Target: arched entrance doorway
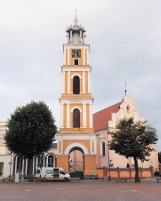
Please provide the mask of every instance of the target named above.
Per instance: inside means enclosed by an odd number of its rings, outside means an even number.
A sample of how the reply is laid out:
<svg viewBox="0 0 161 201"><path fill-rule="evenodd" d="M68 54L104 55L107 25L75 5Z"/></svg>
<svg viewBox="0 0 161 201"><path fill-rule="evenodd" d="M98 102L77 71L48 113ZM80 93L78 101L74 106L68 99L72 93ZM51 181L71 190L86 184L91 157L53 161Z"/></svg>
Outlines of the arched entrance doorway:
<svg viewBox="0 0 161 201"><path fill-rule="evenodd" d="M69 152L69 170L71 177L76 177L76 176L81 178L82 180L84 177L84 151L79 147L73 147Z"/></svg>

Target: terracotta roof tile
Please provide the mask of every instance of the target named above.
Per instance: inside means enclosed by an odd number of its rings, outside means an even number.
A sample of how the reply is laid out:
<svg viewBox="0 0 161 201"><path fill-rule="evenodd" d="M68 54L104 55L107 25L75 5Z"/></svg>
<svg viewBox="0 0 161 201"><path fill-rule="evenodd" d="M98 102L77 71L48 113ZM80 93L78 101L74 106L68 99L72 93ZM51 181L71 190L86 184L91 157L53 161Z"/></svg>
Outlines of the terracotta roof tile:
<svg viewBox="0 0 161 201"><path fill-rule="evenodd" d="M108 121L111 120L112 115L110 114L115 113L117 113L119 111L119 107L121 103L120 101L119 103L117 103L109 107L99 111L93 114L93 115L94 131L98 131L107 129L108 125Z"/></svg>

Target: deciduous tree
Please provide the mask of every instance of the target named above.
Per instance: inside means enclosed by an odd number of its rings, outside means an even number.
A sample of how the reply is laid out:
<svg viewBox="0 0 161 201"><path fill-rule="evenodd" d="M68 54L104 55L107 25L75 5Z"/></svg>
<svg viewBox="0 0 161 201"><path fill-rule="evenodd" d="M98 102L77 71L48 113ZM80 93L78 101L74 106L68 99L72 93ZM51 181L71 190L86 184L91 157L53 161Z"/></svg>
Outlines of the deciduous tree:
<svg viewBox="0 0 161 201"><path fill-rule="evenodd" d="M52 113L49 109L44 102L31 102L25 106L17 108L8 121L8 129L5 136L6 145L10 151L18 156L25 158L27 158L29 163L29 177L31 181L32 179L32 161L34 156L37 156L42 153L48 151L51 143L57 131L57 129L55 125L55 121L52 115Z"/></svg>
<svg viewBox="0 0 161 201"><path fill-rule="evenodd" d="M135 166L135 182L140 182L139 173L138 160L144 161L147 160L147 157L150 156L150 152L153 150L152 145L156 143L158 139L156 133L156 129L147 124L147 122L136 122L135 124L132 118L128 119L129 120L124 119L119 122L116 132L112 133L112 140L110 144L110 149L121 155L123 155L127 158L129 157L133 157Z"/></svg>

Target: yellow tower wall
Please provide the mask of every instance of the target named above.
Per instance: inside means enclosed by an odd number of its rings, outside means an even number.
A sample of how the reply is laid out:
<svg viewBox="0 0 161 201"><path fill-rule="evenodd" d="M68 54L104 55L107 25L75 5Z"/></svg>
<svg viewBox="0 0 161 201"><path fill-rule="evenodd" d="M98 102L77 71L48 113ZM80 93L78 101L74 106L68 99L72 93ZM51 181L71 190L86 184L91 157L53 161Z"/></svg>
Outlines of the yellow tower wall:
<svg viewBox="0 0 161 201"><path fill-rule="evenodd" d="M96 164L96 156L95 155L91 156L89 155L84 157L85 163L85 170L84 175L86 176L93 175L97 175Z"/></svg>
<svg viewBox="0 0 161 201"><path fill-rule="evenodd" d="M68 156L64 155L61 156L60 154L59 157L57 159L57 167L62 167L67 173L68 171Z"/></svg>

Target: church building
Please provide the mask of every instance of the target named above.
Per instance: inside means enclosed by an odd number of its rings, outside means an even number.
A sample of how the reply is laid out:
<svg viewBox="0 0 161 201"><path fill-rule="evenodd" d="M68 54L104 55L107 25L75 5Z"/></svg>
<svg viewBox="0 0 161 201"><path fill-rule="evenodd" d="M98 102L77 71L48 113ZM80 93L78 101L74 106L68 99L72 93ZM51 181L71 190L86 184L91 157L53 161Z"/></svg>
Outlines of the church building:
<svg viewBox="0 0 161 201"><path fill-rule="evenodd" d="M134 123L139 122L143 122L145 121L143 117L138 112L136 107L133 102L132 98L125 93L125 95L121 101L109 107L103 109L97 112L93 115L95 133L97 137L97 167L102 168L106 167L109 168L134 168L134 162L132 157L129 157L128 159L124 156L117 154L112 150L110 150L110 141L112 140L111 136L111 132L115 131L117 125L121 119L126 119L133 118L134 122ZM158 169L158 154L157 145L155 144L150 146L154 149L153 150L148 158L147 157L148 161L142 161L138 160L139 166L139 167L143 168L147 168L152 167L156 170Z"/></svg>

